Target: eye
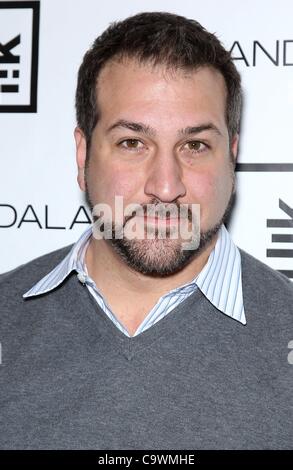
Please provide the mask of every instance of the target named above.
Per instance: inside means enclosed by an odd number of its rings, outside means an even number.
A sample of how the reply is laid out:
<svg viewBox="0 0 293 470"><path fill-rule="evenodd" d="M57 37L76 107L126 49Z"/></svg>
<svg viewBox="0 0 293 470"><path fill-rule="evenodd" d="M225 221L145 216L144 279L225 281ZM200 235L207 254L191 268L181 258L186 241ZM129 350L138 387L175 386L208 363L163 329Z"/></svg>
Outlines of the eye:
<svg viewBox="0 0 293 470"><path fill-rule="evenodd" d="M126 139L124 140L119 142L117 146L121 147L126 150L132 150L137 151L142 149L144 145L143 144L142 142L137 139Z"/></svg>
<svg viewBox="0 0 293 470"><path fill-rule="evenodd" d="M200 141L194 141L189 141L182 147L185 148L193 153L201 153L207 151L207 150L209 147L208 145Z"/></svg>

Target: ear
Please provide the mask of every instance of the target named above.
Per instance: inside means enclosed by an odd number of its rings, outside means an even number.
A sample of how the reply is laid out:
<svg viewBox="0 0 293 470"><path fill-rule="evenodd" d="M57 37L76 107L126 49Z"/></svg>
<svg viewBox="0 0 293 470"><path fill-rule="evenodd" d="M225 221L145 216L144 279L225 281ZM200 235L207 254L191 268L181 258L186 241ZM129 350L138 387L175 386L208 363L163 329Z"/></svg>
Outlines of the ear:
<svg viewBox="0 0 293 470"><path fill-rule="evenodd" d="M78 181L79 186L82 191L85 191L85 171L86 153L87 149L85 136L83 132L80 128L76 127L74 131L74 135L76 146L76 161L78 169L77 181Z"/></svg>
<svg viewBox="0 0 293 470"><path fill-rule="evenodd" d="M231 152L234 158L235 164L236 162L238 153L239 135L237 132L233 137L231 143Z"/></svg>

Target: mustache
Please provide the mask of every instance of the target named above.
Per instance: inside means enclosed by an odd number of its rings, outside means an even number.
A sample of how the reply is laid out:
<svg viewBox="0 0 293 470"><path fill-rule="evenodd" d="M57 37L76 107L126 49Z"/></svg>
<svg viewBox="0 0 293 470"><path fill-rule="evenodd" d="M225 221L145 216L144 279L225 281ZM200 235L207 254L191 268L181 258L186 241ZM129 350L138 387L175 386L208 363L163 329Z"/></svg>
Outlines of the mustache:
<svg viewBox="0 0 293 470"><path fill-rule="evenodd" d="M191 223L193 215L190 208L190 204L185 203L182 205L173 203L166 205L162 203L155 204L151 203L145 204L132 204L130 210L129 208L125 211L127 212L124 216L122 225L118 224L118 227L114 221L101 223L100 228L101 232L106 232L104 231L115 233L115 230L123 230L128 221L137 216L156 217L163 219L173 218L177 218L180 220L188 219ZM101 216L93 215L93 220L94 222L100 219Z"/></svg>
<svg viewBox="0 0 293 470"><path fill-rule="evenodd" d="M188 205L181 206L178 204L173 203L168 205L164 205L163 203L153 204L147 203L149 204L142 204L138 205L139 210L137 215L137 209L135 208L131 209L129 214L125 215L124 222L123 226L131 219L138 215L140 216L143 215L147 217L157 217L162 219L167 218L178 218L192 220L192 212L189 207L185 207Z"/></svg>

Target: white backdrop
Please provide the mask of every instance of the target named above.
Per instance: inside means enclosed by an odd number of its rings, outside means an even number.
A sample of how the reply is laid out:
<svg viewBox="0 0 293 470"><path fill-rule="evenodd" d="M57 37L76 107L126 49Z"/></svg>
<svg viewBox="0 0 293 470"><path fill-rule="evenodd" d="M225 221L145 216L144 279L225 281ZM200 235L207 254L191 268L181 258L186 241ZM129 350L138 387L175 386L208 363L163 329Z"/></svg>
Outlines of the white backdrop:
<svg viewBox="0 0 293 470"><path fill-rule="evenodd" d="M293 278L293 158L292 141L293 109L293 0L260 0L256 1L214 0L154 0L110 0L103 2L96 0L40 0L40 13L37 98L37 112L7 111L7 105L28 105L27 84L30 61L32 11L22 9L12 12L4 8L6 2L0 2L0 156L1 160L0 189L0 272L4 272L37 256L75 241L87 225L83 223L76 223L70 228L77 214L77 222L87 221L83 210L78 211L84 200L76 182L75 154L73 132L75 124L74 101L77 71L85 52L94 40L111 22L142 11L169 11L196 19L211 32L215 32L228 50L233 47L233 55L242 77L246 97L238 162L242 165L237 173L238 197L229 229L235 242L256 257ZM21 42L12 52L20 55L20 78L9 78L12 73L11 65L1 63L1 46L6 44L21 32ZM18 93L4 92L1 86L6 83L17 83L21 83ZM272 241L272 235L287 235L283 241ZM1 78L1 72L8 68L8 77ZM266 164L261 168L242 164ZM270 164L283 164L277 170Z"/></svg>

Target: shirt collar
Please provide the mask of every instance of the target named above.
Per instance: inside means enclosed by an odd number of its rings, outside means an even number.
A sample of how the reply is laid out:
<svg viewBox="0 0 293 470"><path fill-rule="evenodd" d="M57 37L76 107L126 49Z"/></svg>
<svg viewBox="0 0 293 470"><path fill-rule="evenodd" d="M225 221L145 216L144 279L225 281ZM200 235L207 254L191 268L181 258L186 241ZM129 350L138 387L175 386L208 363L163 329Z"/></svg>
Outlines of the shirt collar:
<svg viewBox="0 0 293 470"><path fill-rule="evenodd" d="M242 282L241 269L241 255L224 225L222 224L219 232L217 241L214 248L210 254L207 262L200 273L190 282L176 288L165 295L174 295L187 292L197 286L211 303L220 311L245 325L246 321L243 302ZM52 290L62 283L72 271L76 271L80 281L84 283L88 280L91 284L95 284L87 275L86 267L84 261L85 253L92 234L92 226L86 229L67 255L55 268L39 281L28 291L22 296L25 298L46 293Z"/></svg>

